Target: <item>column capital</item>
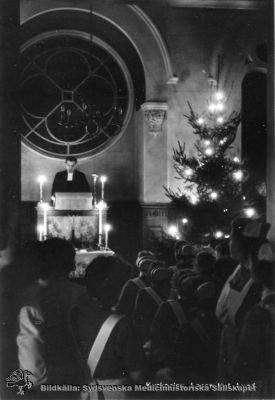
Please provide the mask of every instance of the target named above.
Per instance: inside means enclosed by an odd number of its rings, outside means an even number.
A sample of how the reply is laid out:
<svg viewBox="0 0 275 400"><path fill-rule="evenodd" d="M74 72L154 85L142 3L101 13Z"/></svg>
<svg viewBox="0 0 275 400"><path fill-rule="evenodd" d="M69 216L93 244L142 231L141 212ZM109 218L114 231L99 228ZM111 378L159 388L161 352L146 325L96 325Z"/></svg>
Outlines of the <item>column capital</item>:
<svg viewBox="0 0 275 400"><path fill-rule="evenodd" d="M141 106L141 110L144 111L144 115L149 129L149 132L156 133L160 133L162 129L162 125L166 115L166 111L168 110L168 106L167 103L161 102L146 102Z"/></svg>

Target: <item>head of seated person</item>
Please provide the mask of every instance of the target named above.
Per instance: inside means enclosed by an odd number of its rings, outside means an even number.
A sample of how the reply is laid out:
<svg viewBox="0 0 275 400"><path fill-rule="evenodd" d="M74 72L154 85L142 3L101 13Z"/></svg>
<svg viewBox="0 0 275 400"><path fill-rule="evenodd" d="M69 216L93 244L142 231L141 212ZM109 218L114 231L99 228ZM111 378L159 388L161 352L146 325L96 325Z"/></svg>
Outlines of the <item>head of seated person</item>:
<svg viewBox="0 0 275 400"><path fill-rule="evenodd" d="M32 241L25 244L22 250L20 268L20 282L21 286L27 285L31 284L40 280L47 280L51 273L52 273L52 269L45 257L46 253L46 249L45 242L37 241Z"/></svg>
<svg viewBox="0 0 275 400"><path fill-rule="evenodd" d="M71 271L75 270L75 250L72 244L68 241L64 239L58 238L47 239L44 243L45 249L45 259L51 269L54 276L59 277L57 276L64 277L68 277Z"/></svg>
<svg viewBox="0 0 275 400"><path fill-rule="evenodd" d="M194 250L192 245L187 243L184 241L180 241L175 244L175 246L174 253L176 262L179 267L182 265L188 264L186 265L192 265L194 258Z"/></svg>
<svg viewBox="0 0 275 400"><path fill-rule="evenodd" d="M182 271L178 271L173 278L177 294L177 298L184 307L187 312L193 312L197 307L197 300L198 300L197 296L196 291L200 283L200 280L196 274L191 275L187 275Z"/></svg>
<svg viewBox="0 0 275 400"><path fill-rule="evenodd" d="M117 303L117 300L123 286L131 276L131 269L128 263L124 263L115 256L103 256L103 255L95 258L88 266L86 270L86 275L85 279L87 291L90 298L96 300L103 308L109 309Z"/></svg>
<svg viewBox="0 0 275 400"><path fill-rule="evenodd" d="M215 257L210 253L206 251L200 251L196 256L195 260L194 269L199 275L211 276L213 274L214 270Z"/></svg>
<svg viewBox="0 0 275 400"><path fill-rule="evenodd" d="M171 280L173 273L171 269L167 267L165 263L161 261L156 260L152 262L148 270L148 277L150 284L150 286L154 289L161 295L165 297L169 292L171 288Z"/></svg>
<svg viewBox="0 0 275 400"><path fill-rule="evenodd" d="M139 276L147 283L149 283L148 278L148 271L152 261L156 260L155 255L152 253L147 252L147 254L144 254L137 258L136 265L138 269L139 273Z"/></svg>

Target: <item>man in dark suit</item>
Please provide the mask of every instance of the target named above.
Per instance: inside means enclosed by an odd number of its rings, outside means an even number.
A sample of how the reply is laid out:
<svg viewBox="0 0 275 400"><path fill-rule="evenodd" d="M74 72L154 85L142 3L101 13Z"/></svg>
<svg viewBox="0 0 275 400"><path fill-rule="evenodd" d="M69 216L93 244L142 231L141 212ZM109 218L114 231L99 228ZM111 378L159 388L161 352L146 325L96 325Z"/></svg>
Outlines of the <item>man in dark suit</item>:
<svg viewBox="0 0 275 400"><path fill-rule="evenodd" d="M55 176L52 187L52 196L54 196L56 192L90 192L89 185L84 173L80 172L81 171L76 170L77 160L74 156L67 156L65 162L66 166L66 170L57 173Z"/></svg>

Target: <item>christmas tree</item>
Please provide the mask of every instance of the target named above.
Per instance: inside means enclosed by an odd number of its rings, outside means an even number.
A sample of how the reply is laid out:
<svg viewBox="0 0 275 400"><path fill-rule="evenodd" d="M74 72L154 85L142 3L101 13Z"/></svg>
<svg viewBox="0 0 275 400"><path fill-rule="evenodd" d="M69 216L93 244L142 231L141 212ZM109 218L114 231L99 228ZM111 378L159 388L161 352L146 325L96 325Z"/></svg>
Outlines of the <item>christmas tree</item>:
<svg viewBox="0 0 275 400"><path fill-rule="evenodd" d="M176 177L180 182L176 191L165 187L166 194L173 202L177 213L178 227L179 232L171 235L176 237L199 243L204 237L222 239L229 236L230 222L234 217L242 215L250 217L254 217L258 211L253 207L257 207L260 214L264 197L255 190L245 183L249 181L249 171L247 171L243 162L233 154L233 143L236 137L238 127L241 121L241 116L240 112L233 111L226 119L224 115L225 103L223 93L217 91L214 95L214 101L210 102L207 112L202 116L197 115L188 102L189 114L185 116L195 135L195 144L196 156L187 156L185 144L178 142L178 146L174 151L173 158Z"/></svg>

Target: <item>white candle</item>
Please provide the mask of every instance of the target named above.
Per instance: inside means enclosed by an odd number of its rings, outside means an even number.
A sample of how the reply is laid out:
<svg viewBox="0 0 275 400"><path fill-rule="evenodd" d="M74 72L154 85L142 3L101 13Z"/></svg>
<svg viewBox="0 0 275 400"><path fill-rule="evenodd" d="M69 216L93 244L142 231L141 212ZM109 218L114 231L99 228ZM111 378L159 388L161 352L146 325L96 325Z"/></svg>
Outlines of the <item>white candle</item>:
<svg viewBox="0 0 275 400"><path fill-rule="evenodd" d="M105 249L108 249L108 234L111 228L112 227L108 224L105 224L104 228L105 232Z"/></svg>
<svg viewBox="0 0 275 400"><path fill-rule="evenodd" d="M98 242L99 248L102 244L102 240L103 226L103 216L102 212L105 207L105 203L102 201L100 201L97 205L97 207L99 211L99 227L98 231L99 239L99 244Z"/></svg>
<svg viewBox="0 0 275 400"><path fill-rule="evenodd" d="M40 201L42 204L43 200L43 185L46 180L46 177L41 175L41 176L38 177L38 179L40 187Z"/></svg>
<svg viewBox="0 0 275 400"><path fill-rule="evenodd" d="M44 225L38 225L39 240L40 241L44 240L43 239Z"/></svg>
<svg viewBox="0 0 275 400"><path fill-rule="evenodd" d="M107 179L105 176L101 176L100 180L101 182L101 199L103 202L104 198L104 185Z"/></svg>

